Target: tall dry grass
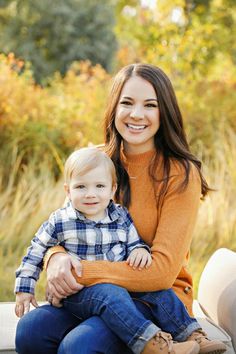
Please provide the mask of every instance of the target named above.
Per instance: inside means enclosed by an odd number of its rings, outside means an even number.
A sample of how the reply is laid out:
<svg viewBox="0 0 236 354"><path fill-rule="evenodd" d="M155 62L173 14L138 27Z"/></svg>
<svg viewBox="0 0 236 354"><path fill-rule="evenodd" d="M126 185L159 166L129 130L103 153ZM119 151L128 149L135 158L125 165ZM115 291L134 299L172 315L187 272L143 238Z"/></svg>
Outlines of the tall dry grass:
<svg viewBox="0 0 236 354"><path fill-rule="evenodd" d="M204 168L205 175L210 185L215 191L210 193L202 203L200 209L197 223L194 234L192 245L190 268L194 276L195 288L196 293L199 280L202 271L210 255L217 249L223 247L229 248L236 251L236 133L231 129L227 127L226 131L222 131L214 152L211 153L215 158L209 157L205 159Z"/></svg>
<svg viewBox="0 0 236 354"><path fill-rule="evenodd" d="M42 165L39 170L33 161L21 171L20 177L16 184L15 179L18 174L17 168L19 167L19 161L16 157L9 180L6 188L1 182L0 187L0 257L1 261L0 276L1 287L0 294L0 301L9 301L14 299L13 293L14 279L14 272L19 265L22 257L25 253L27 246L29 246L31 238L39 227L41 223L47 219L51 211L61 206L64 199L63 184L62 180L56 182L48 166ZM39 289L41 284L42 289L44 284L40 282ZM0 176L3 176L2 171L0 171ZM42 298L43 289L40 296Z"/></svg>

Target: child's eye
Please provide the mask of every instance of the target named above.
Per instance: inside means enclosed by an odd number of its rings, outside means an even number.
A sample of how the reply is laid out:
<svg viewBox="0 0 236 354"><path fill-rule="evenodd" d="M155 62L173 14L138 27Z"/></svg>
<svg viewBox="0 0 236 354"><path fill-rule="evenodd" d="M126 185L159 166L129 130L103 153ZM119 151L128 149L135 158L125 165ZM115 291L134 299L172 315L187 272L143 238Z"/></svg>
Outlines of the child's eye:
<svg viewBox="0 0 236 354"><path fill-rule="evenodd" d="M106 186L102 184L97 184L97 188L104 188Z"/></svg>
<svg viewBox="0 0 236 354"><path fill-rule="evenodd" d="M79 185L75 187L78 189L84 189L86 187L83 185Z"/></svg>

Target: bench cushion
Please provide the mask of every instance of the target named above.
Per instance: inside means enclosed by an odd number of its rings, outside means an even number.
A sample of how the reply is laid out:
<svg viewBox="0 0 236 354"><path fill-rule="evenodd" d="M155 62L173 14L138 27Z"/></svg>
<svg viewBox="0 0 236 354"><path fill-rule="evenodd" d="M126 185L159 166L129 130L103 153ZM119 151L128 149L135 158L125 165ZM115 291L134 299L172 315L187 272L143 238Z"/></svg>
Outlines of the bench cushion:
<svg viewBox="0 0 236 354"><path fill-rule="evenodd" d="M0 303L0 353L8 354L9 353L15 353L15 335L16 327L18 320L17 316L15 315L14 310L15 304L13 303Z"/></svg>

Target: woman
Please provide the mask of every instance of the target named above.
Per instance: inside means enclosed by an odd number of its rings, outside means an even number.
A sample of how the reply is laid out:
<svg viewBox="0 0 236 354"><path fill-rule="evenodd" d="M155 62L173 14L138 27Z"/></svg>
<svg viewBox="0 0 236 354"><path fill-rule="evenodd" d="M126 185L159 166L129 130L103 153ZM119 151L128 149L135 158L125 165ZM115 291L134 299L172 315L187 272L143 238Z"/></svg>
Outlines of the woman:
<svg viewBox="0 0 236 354"><path fill-rule="evenodd" d="M192 233L196 219L201 195L205 196L209 189L201 173L201 163L190 153L184 130L182 118L172 85L167 76L157 67L145 64L134 64L125 67L116 75L109 98L105 118L105 149L112 158L116 166L119 186L116 195L116 200L128 208L140 235L151 248L153 260L151 267L140 272L129 267L126 262L113 263L105 261L75 261L60 247L56 247L48 253L46 263L48 263L48 282L50 297L61 298L76 292L82 287L105 282L115 284L134 292L151 291L172 288L183 302L191 315L192 311L192 279L187 270ZM79 320L67 314L65 310L48 306L44 306L24 316L18 326L16 340L17 351L21 354L32 353L110 353L125 353L126 349L119 339L107 328L100 318L93 317L79 325ZM151 316L149 308L136 300L137 307L147 316ZM70 271L71 267L75 268L74 274L78 282L76 282ZM58 301L51 299L53 305ZM28 338L29 330L32 337Z"/></svg>

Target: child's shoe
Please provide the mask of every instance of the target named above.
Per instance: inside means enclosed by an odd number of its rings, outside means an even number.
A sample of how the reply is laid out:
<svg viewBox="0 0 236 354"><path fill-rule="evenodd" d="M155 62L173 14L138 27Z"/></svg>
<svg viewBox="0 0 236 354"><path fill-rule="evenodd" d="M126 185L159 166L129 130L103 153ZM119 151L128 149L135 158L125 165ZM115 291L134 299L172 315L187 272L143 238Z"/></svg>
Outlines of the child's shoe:
<svg viewBox="0 0 236 354"><path fill-rule="evenodd" d="M199 329L199 330L194 331L188 338L187 340L190 341L195 341L199 344L200 348L200 352L199 353L203 354L207 353L218 354L224 353L227 349L226 345L218 340L212 340L208 339L207 335L204 331Z"/></svg>
<svg viewBox="0 0 236 354"><path fill-rule="evenodd" d="M160 331L158 332L157 332L155 336L148 341L142 352L142 354L160 354L158 353L165 354L198 354L200 349L200 348L196 341L190 341L179 343L175 342L174 343L170 334L165 332Z"/></svg>

